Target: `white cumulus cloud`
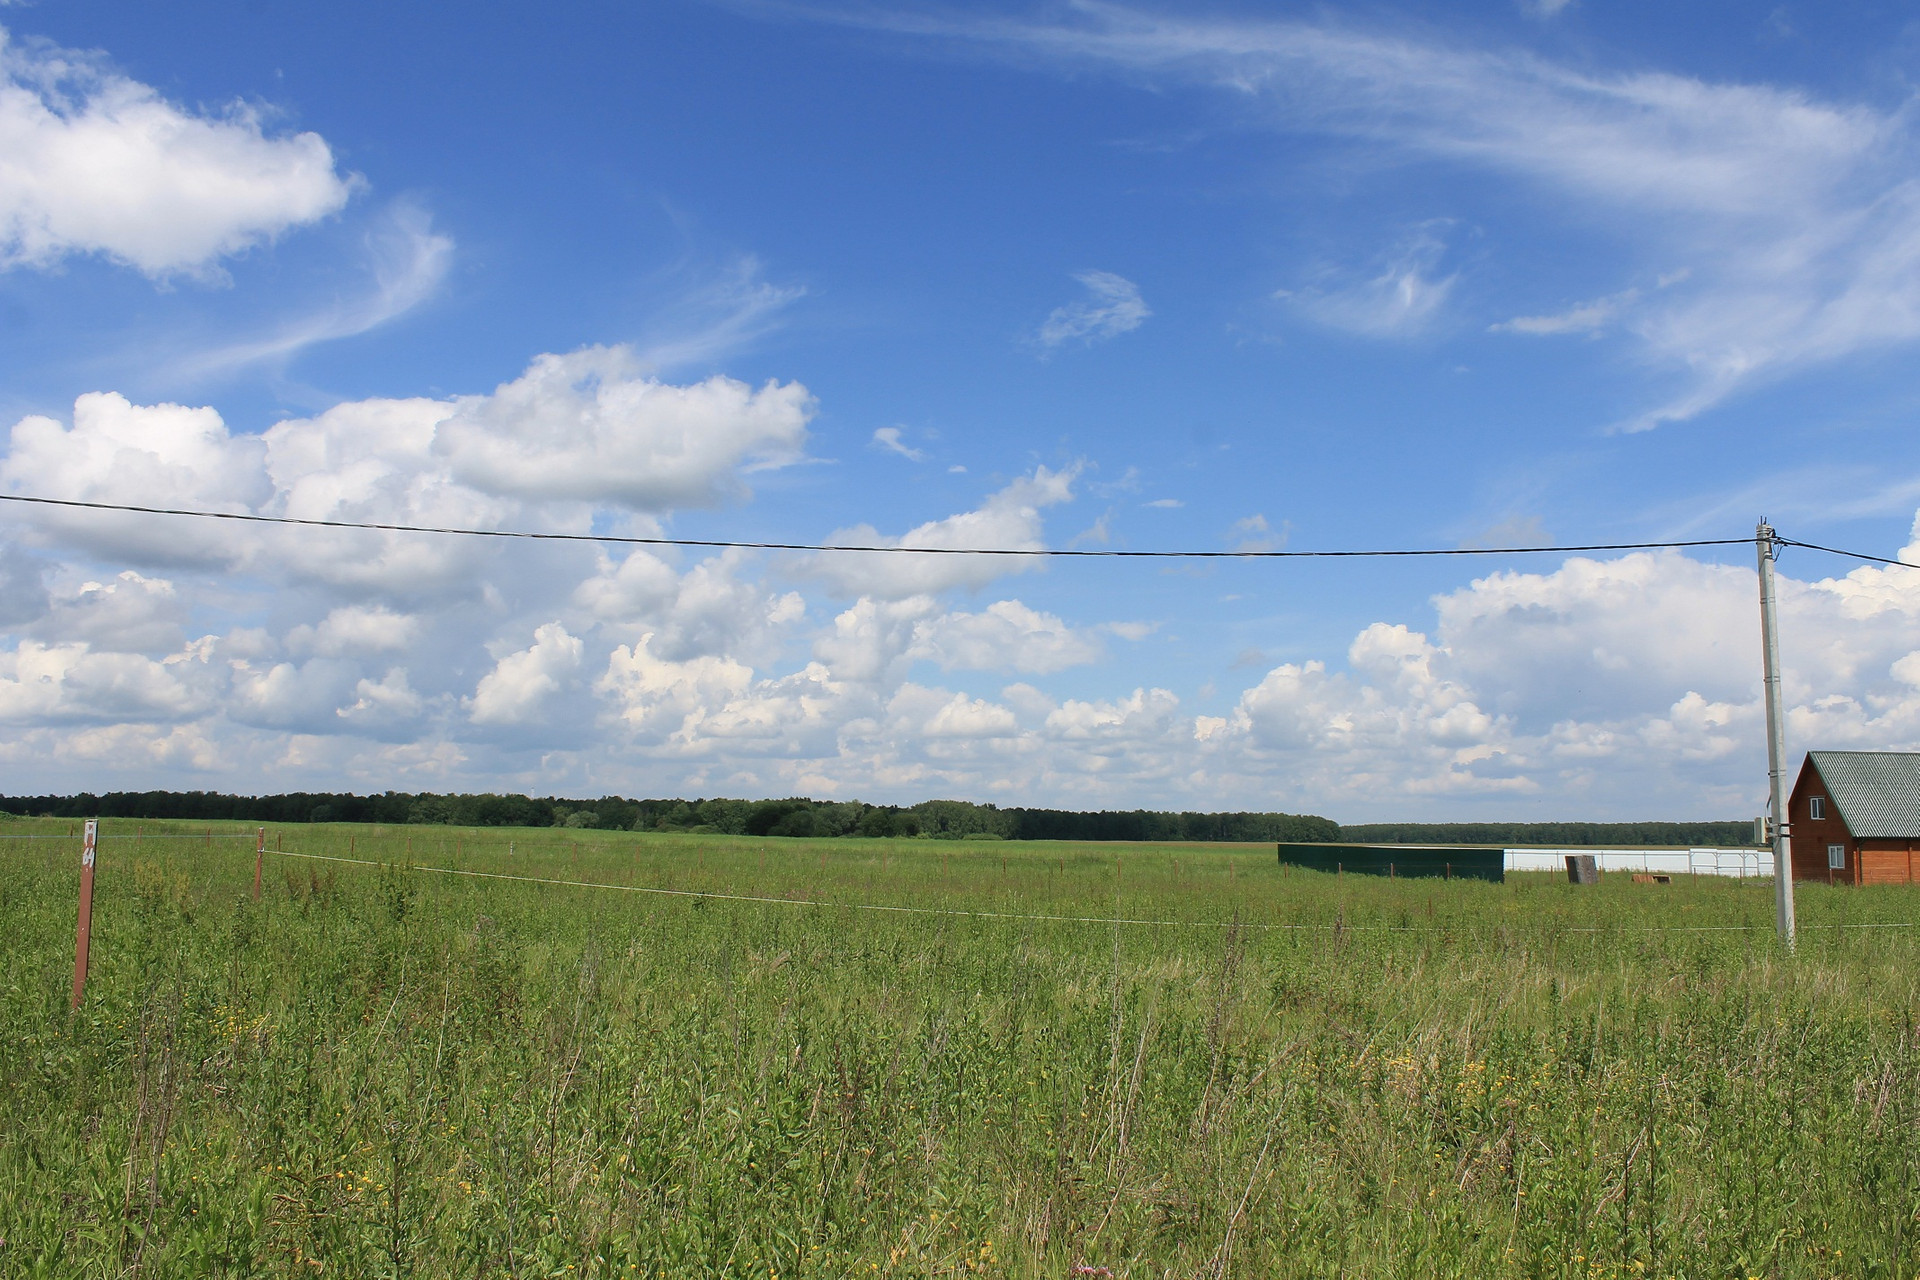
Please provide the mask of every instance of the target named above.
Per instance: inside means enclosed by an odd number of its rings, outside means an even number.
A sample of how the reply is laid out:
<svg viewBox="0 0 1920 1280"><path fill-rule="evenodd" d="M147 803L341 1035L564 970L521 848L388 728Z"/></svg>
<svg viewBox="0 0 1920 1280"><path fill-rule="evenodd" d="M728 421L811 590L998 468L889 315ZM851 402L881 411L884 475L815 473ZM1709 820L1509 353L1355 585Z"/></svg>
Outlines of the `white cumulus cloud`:
<svg viewBox="0 0 1920 1280"><path fill-rule="evenodd" d="M38 414L14 423L0 468L0 486L13 493L68 499L333 520L503 528L514 525L581 532L596 505L646 513L710 504L747 493L743 475L796 460L804 444L813 398L800 384L770 384L756 391L724 377L678 386L640 375L620 348L538 357L524 375L484 396L349 401L312 418L284 420L258 435L234 432L212 407L133 404L118 393L86 393L76 400L70 425ZM45 538L142 565L243 565L269 548L275 565L333 584L432 591L497 550L456 539L348 530L287 530L40 507L31 516Z"/></svg>
<svg viewBox="0 0 1920 1280"><path fill-rule="evenodd" d="M834 531L827 540L836 545L963 549L1036 550L1044 547L1042 510L1071 500L1078 466L1054 471L1040 465L1031 475L1017 479L992 495L977 509L921 524L898 538L886 538L868 524ZM839 553L813 557L805 569L840 594L895 599L939 592L961 586L980 587L1006 574L1029 571L1038 565L1036 557L1017 555Z"/></svg>
<svg viewBox="0 0 1920 1280"><path fill-rule="evenodd" d="M1017 600L1001 600L976 613L951 613L919 623L908 656L925 657L945 669L992 670L1045 674L1095 662L1105 655L1098 636L1071 627L1055 615L1037 611Z"/></svg>
<svg viewBox="0 0 1920 1280"><path fill-rule="evenodd" d="M1344 672L1318 660L1281 664L1243 694L1232 717L1195 726L1216 762L1243 769L1256 760L1301 771L1304 785L1329 795L1472 798L1553 794L1558 804L1619 812L1662 804L1700 815L1751 812L1764 790L1764 715L1759 678L1757 607L1751 568L1708 564L1666 551L1602 561L1573 556L1552 572L1498 572L1436 598L1437 634L1432 637L1401 624L1375 623L1355 637ZM1867 566L1836 578L1781 581L1789 742L1795 751L1822 747L1911 751L1920 745L1920 655L1913 626L1920 617L1920 571Z"/></svg>
<svg viewBox="0 0 1920 1280"><path fill-rule="evenodd" d="M272 492L263 471L264 447L259 437L234 437L216 410L168 404L138 407L117 393L87 393L76 399L71 426L37 414L18 421L11 430L9 450L0 465L0 485L14 493L87 501L246 512ZM54 536L104 554L120 555L142 564L232 562L247 539L213 524L155 523L154 518L43 508L36 517Z"/></svg>
<svg viewBox="0 0 1920 1280"><path fill-rule="evenodd" d="M649 739L661 739L683 729L708 708L724 705L745 694L753 682L753 669L728 657L700 656L677 662L656 656L651 650L652 634L642 634L634 644L615 647L596 689L613 700L618 717L629 729Z"/></svg>
<svg viewBox="0 0 1920 1280"><path fill-rule="evenodd" d="M483 492L528 498L591 501L646 511L713 505L744 493L741 470L782 466L799 458L815 406L809 392L798 383L770 383L758 390L719 375L692 385L670 385L642 375L632 354L622 348L592 347L563 356L541 355L521 377L496 389L491 395L464 400L438 430L435 445L457 480Z"/></svg>
<svg viewBox="0 0 1920 1280"><path fill-rule="evenodd" d="M316 625L297 624L287 635L288 648L325 657L335 657L358 653L387 653L405 651L421 631L418 620L411 616L395 612L381 605L349 605L334 609Z"/></svg>
<svg viewBox="0 0 1920 1280"><path fill-rule="evenodd" d="M184 630L190 608L170 580L125 570L104 582L90 580L52 595L47 613L32 624L32 631L51 640L82 641L95 648L129 653L164 654L179 650L187 640Z"/></svg>
<svg viewBox="0 0 1920 1280"><path fill-rule="evenodd" d="M509 725L521 723L535 715L550 696L560 691L574 676L582 664L583 646L559 621L544 624L535 630L533 645L502 657L488 674L481 678L469 703L470 719L477 724Z"/></svg>
<svg viewBox="0 0 1920 1280"><path fill-rule="evenodd" d="M336 212L345 204L356 182L338 173L328 144L314 132L272 135L257 110L237 104L219 115L202 115L165 101L155 90L107 69L87 55L15 40L0 28L0 265L48 265L73 254L99 254L154 276L205 272L220 258Z"/></svg>
<svg viewBox="0 0 1920 1280"><path fill-rule="evenodd" d="M1012 736L1018 728L1014 714L1006 708L962 693L957 693L943 703L918 726L918 732L932 738L991 738Z"/></svg>
<svg viewBox="0 0 1920 1280"><path fill-rule="evenodd" d="M158 661L132 653L92 652L86 642L43 643L24 639L10 652L0 653L0 721L21 722L113 721L179 718L205 708L205 698L185 663L174 661Z"/></svg>
<svg viewBox="0 0 1920 1280"><path fill-rule="evenodd" d="M1153 647L1168 658L1147 671L1109 666L1110 650L1153 633L1155 623L1077 616L1057 600L949 597L1028 563L966 557L785 559L730 551L697 559L668 548L620 548L112 517L86 521L9 505L1 531L0 760L23 791L40 787L197 785L239 790L420 788L642 794L817 794L901 801L944 795L1070 807L1301 808L1349 820L1401 816L1734 816L1754 811L1765 775L1752 567L1663 551L1492 572L1440 592L1414 616L1380 617L1324 652L1303 652L1280 618L1206 648ZM439 443L441 429L481 397L356 401L249 436L207 409L83 397L70 424L27 418L14 426L0 479L11 490L307 516L591 533L604 519L659 531L674 515L610 512L575 497L487 491L460 477ZM1780 576L1790 746L1920 749L1920 571L1892 565L1797 577L1790 557ZM1071 499L1076 471L1035 468L964 511L901 534L890 545L1044 547L1046 509ZM592 389L576 390L580 449L599 450L607 425ZM1284 538L1285 523L1249 515L1220 532L1243 545ZM1220 669L1235 648L1253 675ZM1920 526L1902 556L1920 564ZM727 486L684 486L695 501ZM837 537L882 545L864 528Z"/></svg>
<svg viewBox="0 0 1920 1280"><path fill-rule="evenodd" d="M357 728L375 731L387 727L409 725L424 710L425 700L411 687L405 668L396 667L388 670L378 682L364 677L356 683L353 702L336 710L337 715Z"/></svg>

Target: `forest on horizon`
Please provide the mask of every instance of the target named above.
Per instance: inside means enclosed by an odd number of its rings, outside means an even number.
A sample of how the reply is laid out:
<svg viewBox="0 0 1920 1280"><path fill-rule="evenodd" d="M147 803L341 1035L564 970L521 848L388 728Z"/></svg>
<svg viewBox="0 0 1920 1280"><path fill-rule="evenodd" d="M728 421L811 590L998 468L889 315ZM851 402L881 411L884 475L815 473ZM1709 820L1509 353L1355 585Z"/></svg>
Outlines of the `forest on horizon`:
<svg viewBox="0 0 1920 1280"><path fill-rule="evenodd" d="M527 797L519 794L317 793L247 796L208 792L155 791L0 798L0 815L76 818L161 819L291 823L336 822L494 827L544 827L814 838L834 837L1113 841L1438 843L1561 846L1616 845L1751 845L1751 822L1525 822L1340 824L1323 816L1274 812L1077 811L933 800L902 807L796 797L755 801L729 798L661 799Z"/></svg>

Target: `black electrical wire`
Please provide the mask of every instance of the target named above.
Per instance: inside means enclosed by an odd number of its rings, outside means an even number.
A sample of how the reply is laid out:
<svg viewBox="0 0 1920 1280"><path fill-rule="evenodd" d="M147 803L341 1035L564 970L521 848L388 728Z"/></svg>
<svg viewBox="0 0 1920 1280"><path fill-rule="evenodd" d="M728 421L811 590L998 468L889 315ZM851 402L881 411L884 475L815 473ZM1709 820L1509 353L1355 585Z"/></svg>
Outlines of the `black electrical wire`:
<svg viewBox="0 0 1920 1280"><path fill-rule="evenodd" d="M79 509L308 527L531 540L720 549L792 551L1075 558L1303 559L1308 558L1397 558L1624 551L1750 545L1755 539L1739 538L1523 547L1296 551L1281 550L1229 550L1225 551L943 547L817 544L476 529L319 519L168 508L8 494L0 494L0 501Z"/></svg>
<svg viewBox="0 0 1920 1280"><path fill-rule="evenodd" d="M1775 542L1780 545L1802 548L1853 559L1891 566L1907 568L1920 568L1920 566L1909 562L1853 551L1829 547L1791 539L1776 537Z"/></svg>

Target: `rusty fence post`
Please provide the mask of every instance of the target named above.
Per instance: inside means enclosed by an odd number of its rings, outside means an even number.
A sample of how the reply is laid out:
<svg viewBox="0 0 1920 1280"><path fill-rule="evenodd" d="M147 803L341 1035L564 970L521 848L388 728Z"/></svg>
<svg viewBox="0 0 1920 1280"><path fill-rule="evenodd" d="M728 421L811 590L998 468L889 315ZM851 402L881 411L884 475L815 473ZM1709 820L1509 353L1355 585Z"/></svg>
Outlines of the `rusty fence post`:
<svg viewBox="0 0 1920 1280"><path fill-rule="evenodd" d="M71 1001L71 1008L76 1011L82 1002L88 965L97 841L97 819L87 819L84 824L82 862L76 937L75 962Z"/></svg>
<svg viewBox="0 0 1920 1280"><path fill-rule="evenodd" d="M262 877L265 842L265 832L264 827L260 827L257 832L256 847L256 859L252 887L252 898L256 901L260 900L262 887Z"/></svg>

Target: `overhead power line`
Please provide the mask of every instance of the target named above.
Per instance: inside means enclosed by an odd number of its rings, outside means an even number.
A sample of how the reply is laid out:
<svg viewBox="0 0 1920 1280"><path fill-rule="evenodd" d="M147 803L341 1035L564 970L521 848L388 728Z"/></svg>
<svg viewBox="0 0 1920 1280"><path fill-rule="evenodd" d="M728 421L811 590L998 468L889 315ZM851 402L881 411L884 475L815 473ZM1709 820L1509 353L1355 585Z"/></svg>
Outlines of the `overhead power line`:
<svg viewBox="0 0 1920 1280"><path fill-rule="evenodd" d="M321 519L168 508L0 493L0 501L75 509L306 527L544 541L718 549L843 553L1025 557L1040 558L1242 559L1377 558L1443 557L1648 550L1751 545L1754 538L1736 538L1507 547L1328 550L1145 550L958 547L804 543L499 530Z"/></svg>
<svg viewBox="0 0 1920 1280"><path fill-rule="evenodd" d="M1920 565L1905 561L1878 556L1860 552L1834 548L1786 538L1777 538L1776 541L1781 545L1801 548L1888 566L1908 568L1920 568Z"/></svg>

